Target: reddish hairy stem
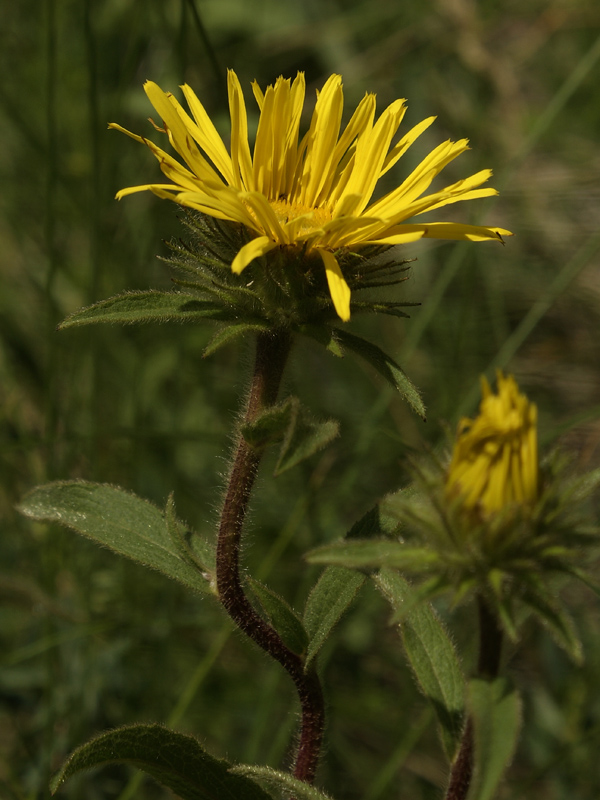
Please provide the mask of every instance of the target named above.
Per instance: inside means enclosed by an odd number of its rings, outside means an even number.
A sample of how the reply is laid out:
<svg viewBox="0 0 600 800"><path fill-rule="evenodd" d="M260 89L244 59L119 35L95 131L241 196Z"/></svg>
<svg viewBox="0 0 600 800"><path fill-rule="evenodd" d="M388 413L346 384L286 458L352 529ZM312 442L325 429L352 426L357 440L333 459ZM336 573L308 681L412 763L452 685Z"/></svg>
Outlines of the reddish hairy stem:
<svg viewBox="0 0 600 800"><path fill-rule="evenodd" d="M479 641L478 676L490 679L497 677L500 663L502 644L502 631L495 615L479 595L478 603L480 639ZM465 800L470 787L473 769L474 741L472 719L468 718L458 754L453 764L445 800Z"/></svg>
<svg viewBox="0 0 600 800"><path fill-rule="evenodd" d="M319 680L314 670L304 671L303 659L285 645L276 631L257 614L244 593L239 572L240 540L251 494L262 455L260 450L252 448L240 434L237 444L228 481L219 529L216 564L217 589L220 601L241 630L284 667L292 679L298 692L301 708L301 731L294 769L294 776L311 784L314 778L323 737L324 719L324 702ZM290 337L286 332L257 334L255 366L244 422L251 423L261 411L275 403L290 346Z"/></svg>

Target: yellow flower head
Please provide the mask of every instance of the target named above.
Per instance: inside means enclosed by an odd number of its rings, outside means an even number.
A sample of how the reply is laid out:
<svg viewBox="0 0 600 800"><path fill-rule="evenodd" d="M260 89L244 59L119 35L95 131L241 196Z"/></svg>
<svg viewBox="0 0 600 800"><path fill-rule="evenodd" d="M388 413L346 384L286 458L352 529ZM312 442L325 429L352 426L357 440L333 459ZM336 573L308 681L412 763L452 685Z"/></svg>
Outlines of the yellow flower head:
<svg viewBox="0 0 600 800"><path fill-rule="evenodd" d="M332 74L318 94L308 132L300 139L299 132L305 93L304 75L300 72L293 82L281 77L263 93L255 82L252 87L260 114L253 155L249 147L247 116L243 94L236 73L228 71L228 88L231 123L231 144L229 153L200 101L188 85L181 87L191 112L191 117L174 97L149 80L143 87L162 121L170 142L187 167L147 139L132 133L115 124L110 125L149 147L160 163L161 170L172 183L143 185L120 190L118 198L144 189L221 220L242 223L254 237L240 249L231 266L239 274L251 261L277 247L302 247L321 255L333 304L342 321L350 318L350 291L335 254L369 245L398 245L426 237L471 241L498 240L511 232L501 229L447 222L407 223L410 218L455 202L498 194L493 188L479 188L492 174L487 169L423 197L434 179L449 162L468 149L467 140L447 141L435 148L398 187L373 202L372 197L378 180L394 165L435 118L425 119L392 144L405 112L404 100L395 100L375 121L375 95L367 93L342 131L343 94L341 76Z"/></svg>
<svg viewBox="0 0 600 800"><path fill-rule="evenodd" d="M514 378L497 373L498 394L493 394L486 379L482 378L482 398L479 414L474 420L464 418L459 423L456 443L446 481L446 493L448 497L460 495L467 509L479 509L486 515L498 512L512 504L531 505L536 501L538 493L537 408L519 390Z"/></svg>

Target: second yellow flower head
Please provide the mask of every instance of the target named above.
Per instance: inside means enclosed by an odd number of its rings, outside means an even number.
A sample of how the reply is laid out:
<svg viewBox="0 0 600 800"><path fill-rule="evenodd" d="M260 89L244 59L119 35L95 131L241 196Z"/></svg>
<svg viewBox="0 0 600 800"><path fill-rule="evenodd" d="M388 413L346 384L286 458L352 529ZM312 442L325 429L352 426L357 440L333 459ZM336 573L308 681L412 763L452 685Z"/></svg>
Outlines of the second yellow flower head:
<svg viewBox="0 0 600 800"><path fill-rule="evenodd" d="M478 509L486 515L501 511L511 505L532 506L538 497L537 409L520 391L512 375L504 377L500 371L497 379L498 393L493 394L486 379L482 377L482 399L478 416L473 420L465 418L460 421L452 459L446 479L446 493L448 497L460 496L466 509Z"/></svg>

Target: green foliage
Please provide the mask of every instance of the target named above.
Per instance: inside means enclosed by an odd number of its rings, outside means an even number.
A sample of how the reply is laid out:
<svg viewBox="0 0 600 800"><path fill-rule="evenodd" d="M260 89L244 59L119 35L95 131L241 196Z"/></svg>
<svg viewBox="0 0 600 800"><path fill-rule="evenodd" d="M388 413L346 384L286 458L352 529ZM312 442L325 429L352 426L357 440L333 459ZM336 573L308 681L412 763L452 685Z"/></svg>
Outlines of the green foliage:
<svg viewBox="0 0 600 800"><path fill-rule="evenodd" d="M278 796L288 797L290 792L299 800L331 800L329 795L304 782L300 781L289 774L267 767L244 765L237 765L230 770L236 774L247 776L256 780L271 789L278 791Z"/></svg>
<svg viewBox="0 0 600 800"><path fill-rule="evenodd" d="M134 725L114 730L99 736L75 750L52 782L53 794L62 783L78 772L113 763L125 763L144 771L160 783L169 788L182 800L267 800L271 797L249 778L233 772L229 763L212 757L203 749L195 738L172 731L158 725Z"/></svg>
<svg viewBox="0 0 600 800"><path fill-rule="evenodd" d="M521 726L521 701L518 694L505 678L499 678L493 681L478 679L470 681L468 689L468 708L472 719L474 731L474 768L473 781L467 800L491 800L495 796L498 785L515 752Z"/></svg>
<svg viewBox="0 0 600 800"><path fill-rule="evenodd" d="M59 325L59 330L97 323L128 324L151 322L194 322L213 319L227 319L227 315L219 305L214 302L200 299L196 296L179 292L141 291L130 292L102 301L73 313Z"/></svg>
<svg viewBox="0 0 600 800"><path fill-rule="evenodd" d="M173 513L172 499L169 503L167 517L153 504L117 487L80 481L59 481L35 488L24 497L18 508L20 512L35 520L60 523L112 550L160 572L194 590L203 593L211 593L210 580L214 557L209 545L190 532L190 539L196 546L186 545L184 558L181 552L188 533L182 534L183 524L177 521Z"/></svg>
<svg viewBox="0 0 600 800"><path fill-rule="evenodd" d="M367 361L393 388L397 390L415 412L425 420L425 408L420 393L398 364L378 346L345 330L338 330L337 335L341 345L357 354Z"/></svg>
<svg viewBox="0 0 600 800"><path fill-rule="evenodd" d="M308 635L300 618L287 602L275 592L252 578L248 578L247 582L253 594L257 598L269 621L281 637L285 645L294 652L302 656L306 653L308 644Z"/></svg>
<svg viewBox="0 0 600 800"><path fill-rule="evenodd" d="M338 622L355 598L364 581L364 577L348 569L337 567L328 567L322 574L308 597L304 613L304 625L309 637L309 644L305 662L306 668L316 656Z"/></svg>
<svg viewBox="0 0 600 800"><path fill-rule="evenodd" d="M438 719L443 746L450 760L455 753L462 730L465 704L465 681L458 656L444 625L429 605L424 603L414 604L411 597L412 589L403 577L390 569L384 569L373 579L396 612L406 605L410 607L403 615L400 631L408 659L421 689L433 706Z"/></svg>
<svg viewBox="0 0 600 800"><path fill-rule="evenodd" d="M325 447L339 435L339 427L336 421L317 422L295 397L288 397L282 403L266 409L251 423L242 425L242 434L248 443L254 447L261 449L265 446L282 441L274 476L278 476L310 457Z"/></svg>

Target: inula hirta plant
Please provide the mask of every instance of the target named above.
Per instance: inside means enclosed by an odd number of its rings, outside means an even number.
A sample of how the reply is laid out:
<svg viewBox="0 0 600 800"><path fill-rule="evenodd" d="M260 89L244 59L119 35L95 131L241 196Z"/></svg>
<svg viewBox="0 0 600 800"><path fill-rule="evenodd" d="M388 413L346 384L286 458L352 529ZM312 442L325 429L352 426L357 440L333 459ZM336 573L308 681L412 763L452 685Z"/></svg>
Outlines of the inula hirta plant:
<svg viewBox="0 0 600 800"><path fill-rule="evenodd" d="M600 480L600 473L578 480L569 478L559 458L538 462L536 409L510 376L499 374L496 394L483 379L483 398L478 416L460 422L451 458L414 459L412 485L381 501L337 543L320 546L307 558L326 565L299 613L270 588L243 572L240 556L246 516L264 451L278 446L274 478L327 446L339 433L336 421L316 419L294 396L280 397L282 379L294 339L306 335L337 357L349 351L363 357L423 417L424 401L398 364L378 346L346 329L352 311L406 316L393 288L405 277L406 263L392 248L426 237L483 242L511 235L502 228L420 220L421 215L459 201L490 197L496 190L483 187L492 173L488 169L427 194L442 168L467 149L467 140L441 143L388 193L374 197L378 183L434 121L432 116L396 137L405 112L404 100L395 101L375 119L375 95L367 94L342 129L343 98L341 77L333 74L321 89L305 133L301 134L305 84L301 73L292 81L280 78L264 92L252 85L260 113L254 148L250 147L244 98L236 73L228 72L231 138L229 151L199 100L187 85L182 88L192 116L169 94L150 81L144 88L162 122L154 124L177 153L177 159L145 137L123 131L151 149L168 181L122 189L117 197L148 189L185 207L189 242L172 241L170 262L184 277L174 278L178 291L129 292L78 311L62 323L61 329L98 322L212 321L218 328L204 355L243 336L254 343L254 366L242 413L233 430L233 445L216 538L196 533L178 519L172 494L163 509L114 486L69 480L35 488L20 507L34 519L58 522L156 570L215 601L240 630L280 665L295 686L300 713L299 730L285 771L254 765L233 765L209 755L194 738L157 725L135 725L107 732L75 751L53 782L54 789L75 772L111 761L127 762L146 771L185 800L268 800L283 796L327 800L314 786L325 730L325 699L317 661L320 650L368 577L394 606L409 661L438 718L442 743L449 762L448 800L491 796L515 747L520 716L516 692L499 676L503 633L516 642L524 608L546 622L573 656L580 657L578 639L548 579L573 575L592 583L577 562L596 534L581 505ZM475 681L468 684L455 646L428 601L444 593L454 605L475 598L479 611L480 652ZM386 287L385 298L364 297L358 292ZM486 787L478 796L472 780Z"/></svg>

